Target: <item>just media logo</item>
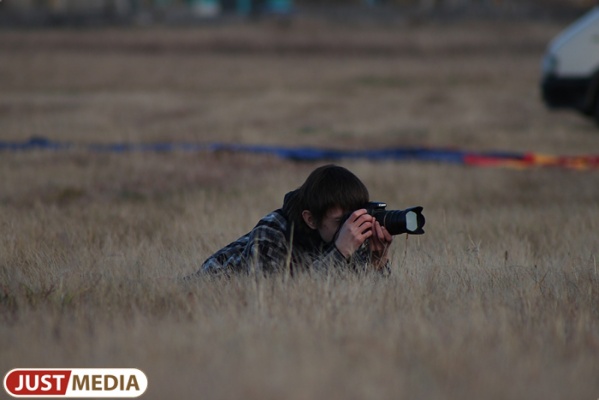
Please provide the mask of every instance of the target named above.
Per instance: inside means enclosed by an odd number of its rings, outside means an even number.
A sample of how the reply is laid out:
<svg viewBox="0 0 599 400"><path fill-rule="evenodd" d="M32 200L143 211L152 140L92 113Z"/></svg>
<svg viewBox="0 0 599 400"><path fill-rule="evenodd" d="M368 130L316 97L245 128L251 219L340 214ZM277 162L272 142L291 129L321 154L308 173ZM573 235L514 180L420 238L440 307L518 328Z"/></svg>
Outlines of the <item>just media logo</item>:
<svg viewBox="0 0 599 400"><path fill-rule="evenodd" d="M70 398L74 397L79 398L131 398L138 397L144 393L148 384L147 378L143 372L137 369L129 368L103 368L97 369L85 368L83 369L14 369L8 372L4 379L4 387L7 393L14 397L43 398L56 398L61 397Z"/></svg>

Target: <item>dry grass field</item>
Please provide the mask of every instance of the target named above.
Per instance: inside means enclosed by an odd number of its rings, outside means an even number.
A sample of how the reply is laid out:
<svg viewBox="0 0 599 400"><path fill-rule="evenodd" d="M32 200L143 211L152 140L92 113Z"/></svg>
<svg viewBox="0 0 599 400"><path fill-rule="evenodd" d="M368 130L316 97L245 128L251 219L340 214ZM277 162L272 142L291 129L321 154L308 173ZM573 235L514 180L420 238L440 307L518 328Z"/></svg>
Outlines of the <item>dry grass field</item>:
<svg viewBox="0 0 599 400"><path fill-rule="evenodd" d="M422 204L428 217L425 236L395 237L390 279L340 273L325 277L240 277L183 284L180 278L196 270L208 255L250 229L260 217L279 206L286 191L300 185L317 163L295 163L267 156L226 153L94 153L75 149L67 151L1 152L0 161L0 371L28 367L132 367L142 369L150 379L145 399L598 399L599 386L599 173L546 168L524 169L478 168L436 163L343 161L368 185L372 198L386 201L393 209ZM539 99L540 60L546 44L562 27L552 22L462 21L448 24L334 25L315 20L300 20L286 27L267 22L245 25L219 25L177 29L27 30L0 32L0 139L25 140L34 135L78 143L179 141L247 143L362 148L411 145L481 150L511 150L573 155L599 153L599 131L592 123L572 113L546 111Z"/></svg>

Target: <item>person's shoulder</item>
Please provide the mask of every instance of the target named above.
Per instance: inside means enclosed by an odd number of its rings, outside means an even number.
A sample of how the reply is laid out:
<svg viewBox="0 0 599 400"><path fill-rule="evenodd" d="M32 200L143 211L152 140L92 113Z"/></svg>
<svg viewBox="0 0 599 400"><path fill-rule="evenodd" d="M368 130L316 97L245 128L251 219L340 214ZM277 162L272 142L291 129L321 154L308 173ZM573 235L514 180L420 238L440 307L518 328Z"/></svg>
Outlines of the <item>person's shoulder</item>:
<svg viewBox="0 0 599 400"><path fill-rule="evenodd" d="M254 240L277 241L286 240L288 229L288 221L284 214L280 210L276 210L263 217L252 230L250 234L251 238L250 240Z"/></svg>
<svg viewBox="0 0 599 400"><path fill-rule="evenodd" d="M265 216L258 222L257 227L262 226L266 226L272 228L280 228L284 231L288 225L288 221L283 212L279 209L274 211L270 213Z"/></svg>

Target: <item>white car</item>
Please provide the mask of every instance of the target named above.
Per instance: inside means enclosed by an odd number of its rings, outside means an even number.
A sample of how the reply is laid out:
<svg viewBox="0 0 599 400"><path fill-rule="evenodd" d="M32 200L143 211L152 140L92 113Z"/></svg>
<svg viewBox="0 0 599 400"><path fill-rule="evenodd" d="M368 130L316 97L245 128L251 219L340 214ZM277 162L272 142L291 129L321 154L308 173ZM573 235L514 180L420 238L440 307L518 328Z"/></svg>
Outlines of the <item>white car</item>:
<svg viewBox="0 0 599 400"><path fill-rule="evenodd" d="M567 28L550 42L542 64L542 95L545 102L550 108L570 108L575 109L594 119L599 125L599 6L597 6Z"/></svg>

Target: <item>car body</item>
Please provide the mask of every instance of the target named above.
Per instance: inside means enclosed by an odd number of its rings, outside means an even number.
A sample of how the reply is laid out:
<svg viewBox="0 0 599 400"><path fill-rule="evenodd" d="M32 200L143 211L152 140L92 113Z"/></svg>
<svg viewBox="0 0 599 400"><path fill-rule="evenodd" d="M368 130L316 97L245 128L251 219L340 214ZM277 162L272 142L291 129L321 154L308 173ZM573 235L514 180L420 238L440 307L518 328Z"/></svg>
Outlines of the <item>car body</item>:
<svg viewBox="0 0 599 400"><path fill-rule="evenodd" d="M552 40L548 47L542 63L542 81L541 86L543 100L548 107L555 108L571 108L593 118L599 125L599 5L581 17Z"/></svg>

